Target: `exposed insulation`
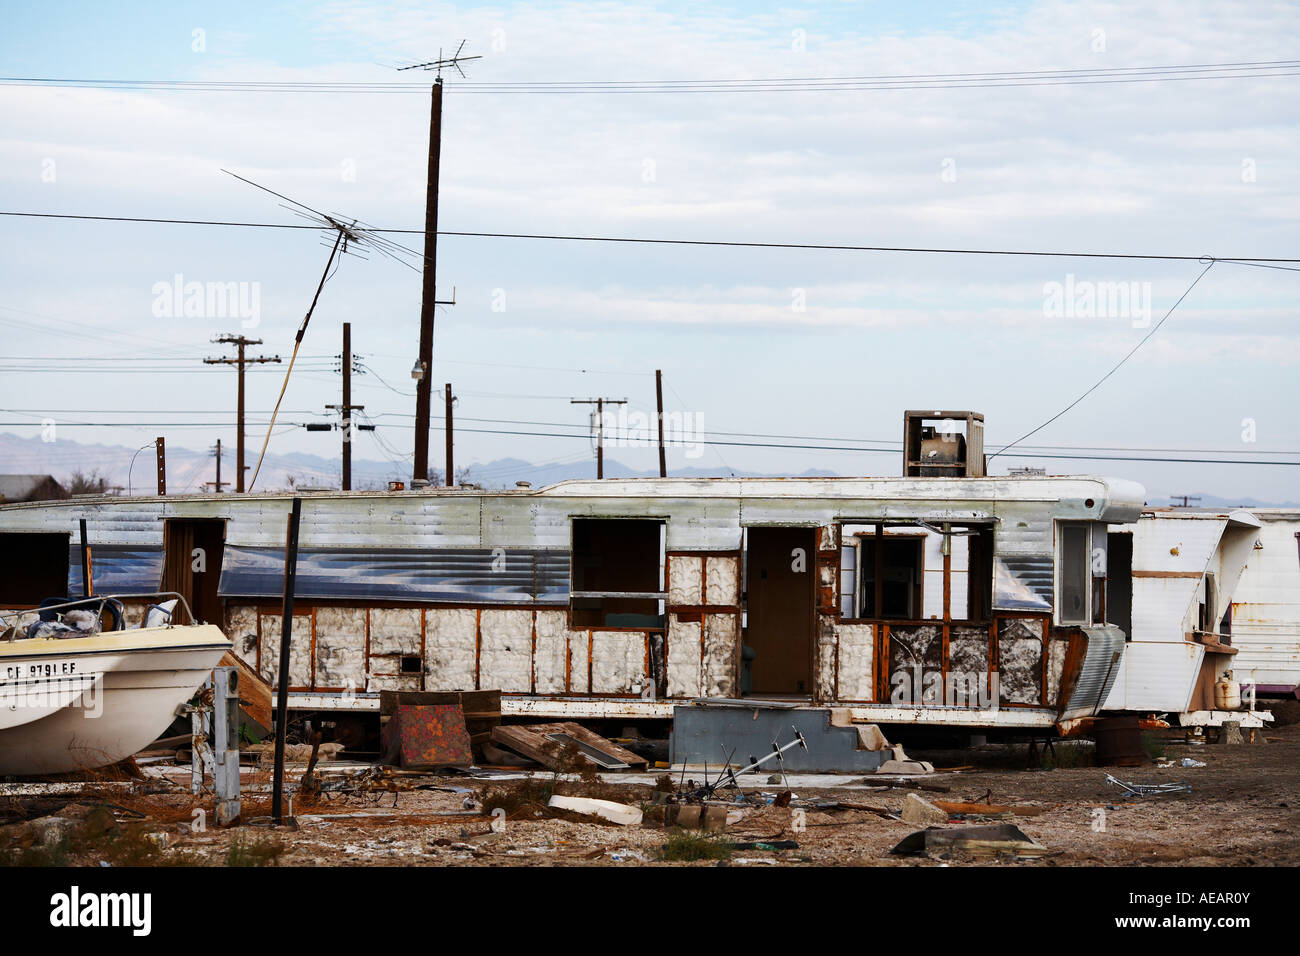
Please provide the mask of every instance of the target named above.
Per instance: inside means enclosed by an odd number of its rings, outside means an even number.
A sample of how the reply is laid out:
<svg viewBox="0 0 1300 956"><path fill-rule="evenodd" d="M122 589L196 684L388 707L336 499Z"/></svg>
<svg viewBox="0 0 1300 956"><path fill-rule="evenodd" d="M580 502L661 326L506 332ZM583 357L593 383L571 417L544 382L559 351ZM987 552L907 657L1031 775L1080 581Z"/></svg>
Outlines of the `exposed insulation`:
<svg viewBox="0 0 1300 956"><path fill-rule="evenodd" d="M419 675L381 675L371 674L368 683L369 692L390 691L420 691Z"/></svg>
<svg viewBox="0 0 1300 956"><path fill-rule="evenodd" d="M697 621L681 621L677 615L670 613L668 623L667 679L667 697L697 697L701 695L701 642L702 624Z"/></svg>
<svg viewBox="0 0 1300 956"><path fill-rule="evenodd" d="M992 705L990 679L988 675L990 634L987 627L953 625L950 629L948 686L945 690L948 705L978 707Z"/></svg>
<svg viewBox="0 0 1300 956"><path fill-rule="evenodd" d="M225 634L232 642L236 653L246 662L252 664L256 662L258 649L258 611L256 607L230 605L226 607Z"/></svg>
<svg viewBox="0 0 1300 956"><path fill-rule="evenodd" d="M905 625L890 627L890 696L895 703L922 703L933 706L942 703L942 628L938 625Z"/></svg>
<svg viewBox="0 0 1300 956"><path fill-rule="evenodd" d="M316 609L316 664L314 686L318 688L342 688L363 689L365 682L365 644L366 610L362 608L321 606Z"/></svg>
<svg viewBox="0 0 1300 956"><path fill-rule="evenodd" d="M838 645L837 626L835 618L830 615L818 615L818 630L816 659L817 669L815 680L817 699L823 701L834 700L836 696L836 658Z"/></svg>
<svg viewBox="0 0 1300 956"><path fill-rule="evenodd" d="M723 606L739 606L739 562L737 558L722 556L709 556L706 560L706 597L708 605Z"/></svg>
<svg viewBox="0 0 1300 956"><path fill-rule="evenodd" d="M703 603L702 587L704 558L697 556L674 554L669 558L669 605L697 606Z"/></svg>
<svg viewBox="0 0 1300 956"><path fill-rule="evenodd" d="M728 697L737 694L735 670L738 653L738 614L707 614L704 619L704 666L702 678L704 696Z"/></svg>
<svg viewBox="0 0 1300 956"><path fill-rule="evenodd" d="M474 609L438 608L425 611L426 651L425 655L426 689L434 691L475 690L475 670L477 615Z"/></svg>
<svg viewBox="0 0 1300 956"><path fill-rule="evenodd" d="M845 624L837 627L838 647L838 699L870 702L874 698L873 662L874 658L874 627L869 624Z"/></svg>
<svg viewBox="0 0 1300 956"><path fill-rule="evenodd" d="M420 653L422 611L418 608L386 608L372 607L370 611L370 654L399 654L414 655Z"/></svg>
<svg viewBox="0 0 1300 956"><path fill-rule="evenodd" d="M289 688L309 688L311 679L311 657L312 621L310 611L301 614L295 613L292 620L290 647ZM259 672L273 687L278 685L278 665L282 626L282 616L278 614L261 614L261 627Z"/></svg>
<svg viewBox="0 0 1300 956"><path fill-rule="evenodd" d="M834 551L839 547L840 533L840 525L836 523L822 526L819 530L818 539L820 551Z"/></svg>
<svg viewBox="0 0 1300 956"><path fill-rule="evenodd" d="M590 689L589 684L589 632L585 630L576 631L566 630L569 652L569 690L573 693L588 693Z"/></svg>
<svg viewBox="0 0 1300 956"><path fill-rule="evenodd" d="M639 632L609 631L596 631L593 635L591 692L599 694L641 694L647 683L646 650L646 634Z"/></svg>
<svg viewBox="0 0 1300 956"><path fill-rule="evenodd" d="M1002 701L1012 703L1037 703L1041 701L1042 625L1040 620L1005 619L999 622L998 649L1000 694Z"/></svg>
<svg viewBox="0 0 1300 956"><path fill-rule="evenodd" d="M566 673L567 615L564 611L540 610L536 612L536 637L533 668L536 692L542 694L557 694L566 692Z"/></svg>
<svg viewBox="0 0 1300 956"><path fill-rule="evenodd" d="M480 621L479 686L509 692L529 692L531 687L533 611L529 610L489 610L482 610Z"/></svg>
<svg viewBox="0 0 1300 956"><path fill-rule="evenodd" d="M1057 706L1060 688L1069 640L1050 640L1048 646L1047 685L1044 691L1044 703L1050 706Z"/></svg>

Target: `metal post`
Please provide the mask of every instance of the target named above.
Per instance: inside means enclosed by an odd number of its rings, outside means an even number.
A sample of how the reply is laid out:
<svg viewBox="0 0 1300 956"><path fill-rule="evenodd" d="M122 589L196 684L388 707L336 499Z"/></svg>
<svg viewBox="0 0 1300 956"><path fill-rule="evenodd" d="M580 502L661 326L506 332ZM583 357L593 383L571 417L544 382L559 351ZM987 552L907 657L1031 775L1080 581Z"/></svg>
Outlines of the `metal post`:
<svg viewBox="0 0 1300 956"><path fill-rule="evenodd" d="M292 632L292 622L301 508L301 498L294 497L288 520L286 541L281 643L280 644L275 731L275 738L272 807L271 815L275 824L283 823L282 798L289 676L290 651Z"/></svg>
<svg viewBox="0 0 1300 956"><path fill-rule="evenodd" d="M425 240L420 333L418 361L423 365L424 373L417 383L413 479L428 479L428 451L431 405L432 350L436 302L436 257L442 97L442 84L439 76L432 88L426 194Z"/></svg>
<svg viewBox="0 0 1300 956"><path fill-rule="evenodd" d="M660 477L666 477L666 465L663 415L664 417L662 382L662 370L655 370L656 384L657 413L658 427L659 471Z"/></svg>
<svg viewBox="0 0 1300 956"><path fill-rule="evenodd" d="M90 598L93 594L90 552L88 542L87 523L86 519L82 518L79 523L82 581L82 598Z"/></svg>
<svg viewBox="0 0 1300 956"><path fill-rule="evenodd" d="M237 667L226 666L215 668L213 674L213 709L210 741L213 754L213 773L216 798L216 822L218 826L229 826L240 814L240 767L238 731L239 725L239 679Z"/></svg>

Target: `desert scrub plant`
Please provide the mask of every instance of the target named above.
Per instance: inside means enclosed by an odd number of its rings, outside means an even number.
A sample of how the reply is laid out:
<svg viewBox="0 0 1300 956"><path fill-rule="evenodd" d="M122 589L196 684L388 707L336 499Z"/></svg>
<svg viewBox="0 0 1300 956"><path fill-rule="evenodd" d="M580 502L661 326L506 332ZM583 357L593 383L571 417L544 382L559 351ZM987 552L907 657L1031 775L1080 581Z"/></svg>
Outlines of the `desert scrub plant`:
<svg viewBox="0 0 1300 956"><path fill-rule="evenodd" d="M730 860L733 852L732 847L721 839L701 832L675 829L669 834L667 841L660 851L660 858L666 862L691 862L707 860Z"/></svg>
<svg viewBox="0 0 1300 956"><path fill-rule="evenodd" d="M1151 731L1143 731L1141 735L1141 745L1143 750L1147 757L1153 761L1157 760L1165 756L1165 748L1163 739L1159 737Z"/></svg>
<svg viewBox="0 0 1300 956"><path fill-rule="evenodd" d="M288 848L280 841L270 837L247 836L241 833L235 835L228 848L225 863L226 867L260 867L277 865L279 858Z"/></svg>

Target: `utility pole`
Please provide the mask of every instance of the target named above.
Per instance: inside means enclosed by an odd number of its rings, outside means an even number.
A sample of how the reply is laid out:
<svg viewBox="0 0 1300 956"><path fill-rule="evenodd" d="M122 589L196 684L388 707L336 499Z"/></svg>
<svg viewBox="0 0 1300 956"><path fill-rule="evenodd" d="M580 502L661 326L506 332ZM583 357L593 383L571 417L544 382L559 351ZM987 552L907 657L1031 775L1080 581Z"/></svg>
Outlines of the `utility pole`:
<svg viewBox="0 0 1300 956"><path fill-rule="evenodd" d="M165 441L164 437L160 436L155 439L157 474L157 494L160 496L166 496L166 474Z"/></svg>
<svg viewBox="0 0 1300 956"><path fill-rule="evenodd" d="M627 405L627 399L614 399L601 397L592 399L577 399L571 400L571 404L587 404L596 406L597 426L597 479L603 479L603 410L605 404L614 404Z"/></svg>
<svg viewBox="0 0 1300 956"><path fill-rule="evenodd" d="M1200 496L1179 495L1171 496L1171 502L1173 507L1181 507L1186 508L1191 506L1193 502L1198 502L1201 500Z"/></svg>
<svg viewBox="0 0 1300 956"><path fill-rule="evenodd" d="M441 68L452 67L464 77L459 63L481 57L460 57L465 43L463 39L455 54L449 58L443 58L440 51L437 60L401 68L433 70L437 72L431 93L429 148L426 188L425 246L423 270L419 351L412 375L417 381L413 479L427 481L431 400L432 353L436 305L455 305L455 296L449 301L436 300L436 260L442 97Z"/></svg>
<svg viewBox="0 0 1300 956"><path fill-rule="evenodd" d="M454 487L453 437L454 432L453 423L453 408L455 399L452 390L451 383L445 383L445 442L446 476L445 483L447 487Z"/></svg>
<svg viewBox="0 0 1300 956"><path fill-rule="evenodd" d="M205 358L203 363L214 365L234 365L237 370L237 439L235 491L243 494L245 487L245 367L250 364L277 363L281 361L279 356L266 356L246 357L246 346L263 344L261 339L251 339L241 335L223 335L215 338L213 342L219 344L234 344L237 348L237 355L232 358Z"/></svg>
<svg viewBox="0 0 1300 956"><path fill-rule="evenodd" d="M230 483L221 481L222 451L222 440L218 438L216 444L213 450L216 463L215 466L215 481L211 482L204 482L205 486L213 486L215 493L222 493L223 487Z"/></svg>
<svg viewBox="0 0 1300 956"><path fill-rule="evenodd" d="M662 375L661 370L656 370L656 390L658 434L659 468L660 477L666 477L666 462L664 437Z"/></svg>
<svg viewBox="0 0 1300 956"><path fill-rule="evenodd" d="M353 432L352 412L364 410L365 405L352 405L351 400L351 382L352 360L350 323L343 323L343 336L342 373L343 378L342 393L342 405L326 405L326 409L339 410L341 417L342 443L342 475L341 488L345 491L351 490L351 444Z"/></svg>

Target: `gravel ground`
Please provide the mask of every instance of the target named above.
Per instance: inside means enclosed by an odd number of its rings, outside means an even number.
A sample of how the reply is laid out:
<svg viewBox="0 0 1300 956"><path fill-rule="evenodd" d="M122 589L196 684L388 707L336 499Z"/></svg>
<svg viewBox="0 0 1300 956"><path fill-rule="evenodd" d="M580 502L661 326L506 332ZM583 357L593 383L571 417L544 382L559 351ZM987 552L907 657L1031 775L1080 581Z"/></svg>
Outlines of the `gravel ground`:
<svg viewBox="0 0 1300 956"><path fill-rule="evenodd" d="M1042 813L986 822L1012 822L1049 850L1039 859L981 861L1007 866L1190 865L1296 865L1300 859L1300 724L1265 732L1265 742L1243 746L1164 746L1176 763L1185 755L1207 763L1207 767L1069 768L1031 771L983 767L916 778L928 786L948 786L949 793L865 789L862 776L794 778L795 805L818 798L863 804L897 813L910 792L932 799L1038 806ZM89 801L74 803L60 813L70 824L27 822L0 827L0 850L10 853L9 862L63 862L93 866L106 857L118 863L226 863L238 858L305 866L537 866L718 865L718 861L662 862L659 856L671 832L650 820L639 826L608 825L572 814L550 819L538 803L513 806L500 833L480 807L487 791L507 792L548 783L551 775L537 774L532 781L485 781L459 777L434 779L432 784L449 789L353 795L297 806L297 831L249 826L193 833L187 822L192 800L187 794L150 797L138 804L125 794L113 799L147 814L133 823L117 811L118 829L143 838L147 849L130 854L83 833ZM728 825L724 841L795 840L798 849L733 851L728 866L935 866L937 860L890 855L891 848L919 826L860 810L825 811L805 806L801 831L791 808L734 806L741 818ZM562 783L563 792L651 806L650 776L623 783L613 774ZM1126 781L1149 783L1187 781L1192 793L1133 800L1104 781L1107 771ZM54 859L20 854L54 826L72 833L65 855ZM265 797L247 799L244 818L266 813ZM942 755L971 763L988 751ZM763 779L749 793L780 790ZM1095 829L1098 810L1104 811L1105 831Z"/></svg>

